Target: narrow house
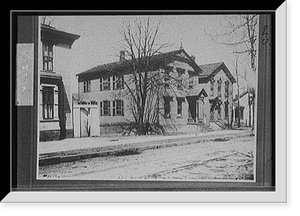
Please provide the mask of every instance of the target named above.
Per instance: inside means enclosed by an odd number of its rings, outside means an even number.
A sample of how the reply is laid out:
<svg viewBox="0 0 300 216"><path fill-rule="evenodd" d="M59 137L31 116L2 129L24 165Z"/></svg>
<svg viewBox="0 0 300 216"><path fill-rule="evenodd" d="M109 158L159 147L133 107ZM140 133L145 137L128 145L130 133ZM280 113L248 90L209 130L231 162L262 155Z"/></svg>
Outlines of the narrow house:
<svg viewBox="0 0 300 216"><path fill-rule="evenodd" d="M70 50L75 40L76 40L81 36L58 30L54 27L42 24L41 27L41 59L40 78L39 101L39 127L40 141L45 141L62 139L70 137L73 137L72 114L72 99L70 81L71 76L70 73Z"/></svg>
<svg viewBox="0 0 300 216"><path fill-rule="evenodd" d="M242 126L251 127L253 123L253 97L252 93L247 90L243 92L238 96L238 95L233 99L234 103L233 102L234 107L233 118L234 126L237 126L238 124L238 118L240 118L240 126ZM238 98L239 100L239 106L238 103Z"/></svg>

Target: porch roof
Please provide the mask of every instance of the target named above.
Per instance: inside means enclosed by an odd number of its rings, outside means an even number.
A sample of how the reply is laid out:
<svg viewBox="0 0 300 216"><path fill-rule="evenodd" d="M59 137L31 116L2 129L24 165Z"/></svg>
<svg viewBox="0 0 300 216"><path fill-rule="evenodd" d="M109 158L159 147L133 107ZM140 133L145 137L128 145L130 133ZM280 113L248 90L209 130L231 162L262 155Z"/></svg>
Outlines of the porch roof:
<svg viewBox="0 0 300 216"><path fill-rule="evenodd" d="M186 95L187 97L196 96L203 97L207 97L208 95L204 89L193 89Z"/></svg>

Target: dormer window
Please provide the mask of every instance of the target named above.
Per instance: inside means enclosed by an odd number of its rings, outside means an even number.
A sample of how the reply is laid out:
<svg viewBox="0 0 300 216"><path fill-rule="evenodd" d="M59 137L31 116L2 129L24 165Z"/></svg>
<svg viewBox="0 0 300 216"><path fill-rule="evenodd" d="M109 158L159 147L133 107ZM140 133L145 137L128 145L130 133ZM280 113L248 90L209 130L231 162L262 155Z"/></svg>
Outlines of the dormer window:
<svg viewBox="0 0 300 216"><path fill-rule="evenodd" d="M43 43L43 49L42 47L43 51L42 55L43 63L43 71L53 71L53 44L49 44Z"/></svg>

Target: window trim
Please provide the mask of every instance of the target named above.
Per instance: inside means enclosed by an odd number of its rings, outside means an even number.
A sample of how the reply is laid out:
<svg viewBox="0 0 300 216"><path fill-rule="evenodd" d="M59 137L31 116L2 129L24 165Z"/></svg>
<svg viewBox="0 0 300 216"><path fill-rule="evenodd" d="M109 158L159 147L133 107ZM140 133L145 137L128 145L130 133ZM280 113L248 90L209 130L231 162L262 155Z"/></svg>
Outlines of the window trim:
<svg viewBox="0 0 300 216"><path fill-rule="evenodd" d="M91 92L91 80L87 80L83 81L83 92L86 93Z"/></svg>
<svg viewBox="0 0 300 216"><path fill-rule="evenodd" d="M113 116L124 116L124 100L117 99L112 102L113 104L112 109L113 107Z"/></svg>
<svg viewBox="0 0 300 216"><path fill-rule="evenodd" d="M107 91L111 90L111 86L110 83L111 81L110 76L102 76L104 77L100 77L100 91Z"/></svg>
<svg viewBox="0 0 300 216"><path fill-rule="evenodd" d="M54 53L54 45L52 44L43 42L42 45L42 65L43 71L47 71L52 72L54 71L54 65L53 61ZM46 56L45 54L46 52ZM49 54L51 53L51 55ZM51 68L50 66L51 64ZM51 49L51 52L50 51Z"/></svg>
<svg viewBox="0 0 300 216"><path fill-rule="evenodd" d="M100 116L111 116L111 108L110 101L108 100L102 100L104 101L100 101ZM108 107L106 108L105 109L105 104L108 104ZM107 113L104 112L107 111Z"/></svg>
<svg viewBox="0 0 300 216"><path fill-rule="evenodd" d="M54 112L55 108L54 95L55 97L54 87L46 86L44 86L42 90L42 119L45 120L51 120L55 119L55 114ZM50 92L51 96L49 97L48 95L48 99L51 100L46 102L44 101L46 97L45 94L45 93L49 94ZM47 111L46 113L45 110L45 104L47 107ZM50 118L49 115L49 110L51 113ZM46 114L47 112L47 117L46 118ZM50 108L50 110L48 109Z"/></svg>

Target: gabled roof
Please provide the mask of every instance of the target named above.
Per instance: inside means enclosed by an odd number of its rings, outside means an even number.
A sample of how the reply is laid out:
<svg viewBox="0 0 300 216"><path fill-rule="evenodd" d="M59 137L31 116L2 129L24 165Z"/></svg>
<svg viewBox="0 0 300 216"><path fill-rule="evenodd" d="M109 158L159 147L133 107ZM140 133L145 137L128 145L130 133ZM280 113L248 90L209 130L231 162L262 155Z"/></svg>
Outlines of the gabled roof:
<svg viewBox="0 0 300 216"><path fill-rule="evenodd" d="M190 97L194 97L196 96L199 97L197 96L202 97L207 97L208 95L207 93L203 88L200 92L200 89L192 89L188 92L187 96Z"/></svg>
<svg viewBox="0 0 300 216"><path fill-rule="evenodd" d="M141 62L145 61L147 57L143 57L145 58L136 59L122 60L119 61L106 64L99 65L90 69L77 74L76 76L77 76L81 79L89 78L90 79L99 77L103 74L108 73L130 73L135 62L138 63L139 61ZM150 67L147 67L151 70L156 70L163 66L165 67L166 65L174 60L178 60L184 62L185 62L191 65L196 73L201 73L201 69L199 67L191 57L182 49L178 50L177 50L164 53L160 53L152 56L153 57L148 57L148 59Z"/></svg>
<svg viewBox="0 0 300 216"><path fill-rule="evenodd" d="M223 70L224 72L232 83L235 83L236 81L235 79L227 67L224 62L216 62L218 63L213 63L209 64L199 65L199 66L202 71L203 72L199 75L200 79L200 83L206 83L220 71Z"/></svg>

